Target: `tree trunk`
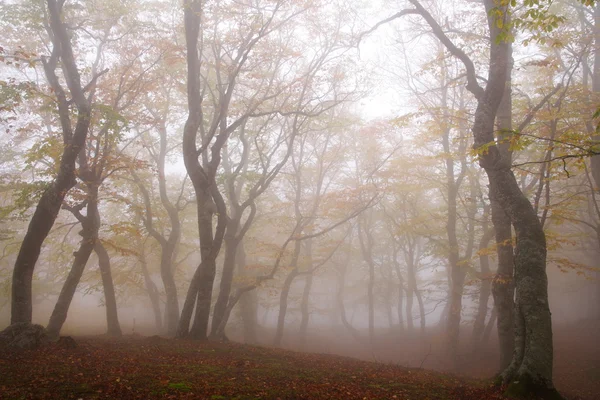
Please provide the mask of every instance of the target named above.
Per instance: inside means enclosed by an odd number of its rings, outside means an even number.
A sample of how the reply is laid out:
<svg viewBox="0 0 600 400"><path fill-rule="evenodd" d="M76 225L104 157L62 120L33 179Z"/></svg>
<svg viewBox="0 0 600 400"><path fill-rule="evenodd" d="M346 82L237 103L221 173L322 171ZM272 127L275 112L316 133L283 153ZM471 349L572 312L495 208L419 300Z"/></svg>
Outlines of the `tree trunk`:
<svg viewBox="0 0 600 400"><path fill-rule="evenodd" d="M551 319L548 301L546 267L546 245L545 236L539 220L527 198L522 194L510 169L490 172L490 181L494 181L494 187L503 189L495 193L503 207L509 210L517 236L517 244L515 250L515 280L516 286L515 317L515 348L512 362L503 375L506 382L514 381L518 385L532 385L543 391L552 388L552 380L553 352Z"/></svg>
<svg viewBox="0 0 600 400"><path fill-rule="evenodd" d="M243 326L244 342L250 344L254 344L258 342L256 329L257 327L257 298L256 291L254 290L243 294L240 300L241 315Z"/></svg>
<svg viewBox="0 0 600 400"><path fill-rule="evenodd" d="M482 346L485 346L489 341L493 328L497 321L497 311L495 307L494 307L490 316L490 318L485 328L485 329L482 340Z"/></svg>
<svg viewBox="0 0 600 400"><path fill-rule="evenodd" d="M497 272L492 282L492 290L497 317L497 326L500 350L500 371L504 370L510 363L513 357L514 341L514 319L513 315L514 307L514 285L513 278L514 260L512 240L512 231L510 219L495 199L491 199L492 205L492 219L494 224L498 261ZM492 189L490 186L490 194Z"/></svg>
<svg viewBox="0 0 600 400"><path fill-rule="evenodd" d="M240 242L236 236L238 234L240 223L239 217L242 217L236 211L232 210L232 215L227 223L226 234L224 238L225 250L222 272L218 296L214 307L211 328L211 336L217 339L217 331L225 314L233 280L236 263L237 248Z"/></svg>
<svg viewBox="0 0 600 400"><path fill-rule="evenodd" d="M162 246L160 271L163 284L165 288L166 298L165 316L167 333L168 336L175 336L179 320L179 303L178 299L177 288L173 274L173 268L172 268L175 250L177 245L176 241L172 240L173 234L172 232L171 235L165 246Z"/></svg>
<svg viewBox="0 0 600 400"><path fill-rule="evenodd" d="M516 234L515 261L515 283L516 291L515 314L515 349L512 362L502 375L504 382L509 383L508 394L535 395L544 397L559 396L552 384L552 358L553 352L551 319L548 302L546 267L546 244L544 232L533 207L521 190L508 162L495 144L495 120L507 81L507 73L510 62L510 44L499 36L502 32L497 23L495 11L500 10L505 19L509 16L508 5L500 5L494 0L484 0L490 35L490 49L488 75L485 89L480 86L472 60L445 35L444 31L427 10L416 0L410 0L416 10L432 28L433 32L452 54L464 63L467 77L467 89L472 92L477 101L472 130L475 148L478 152L480 166L486 171L490 184L490 197L496 199L513 224Z"/></svg>
<svg viewBox="0 0 600 400"><path fill-rule="evenodd" d="M32 282L34 270L43 243L56 219L65 195L75 185L74 167L61 165L61 172L52 185L45 190L38 204L20 248L13 271L12 284L11 323L32 322Z"/></svg>
<svg viewBox="0 0 600 400"><path fill-rule="evenodd" d="M198 287L194 322L190 332L190 336L195 339L199 339L203 340L207 338L207 332L210 314L213 288L216 271L216 256L212 258L212 254L214 240L213 235L212 212L207 212L205 208L199 206L198 210L199 216L199 225L202 261L201 266L202 272L198 277ZM206 192L206 196L197 198L199 202L211 202L210 194Z"/></svg>
<svg viewBox="0 0 600 400"><path fill-rule="evenodd" d="M206 339L212 298L212 292L216 269L216 258L220 250L224 233L226 220L226 206L216 186L215 176L220 162L220 151L227 137L220 134L211 149L212 155L211 163L207 161L207 155L203 152L203 159L206 169L200 163L197 142L198 131L203 119L200 85L200 59L198 51L200 26L200 16L202 12L202 2L198 0L186 0L183 7L186 44L188 117L184 127L182 148L185 167L194 188L197 204L197 218L199 234L201 261L192 278L184 304L177 330L177 337L189 336L195 339ZM218 216L217 228L213 238L212 217L215 212ZM196 309L193 325L191 331L189 328L194 308Z"/></svg>
<svg viewBox="0 0 600 400"><path fill-rule="evenodd" d="M181 235L181 224L179 218L179 211L171 202L167 194L165 171L165 165L167 153L167 130L165 122L163 118L159 129L160 137L160 150L157 164L158 174L159 191L161 202L168 214L171 227L168 239L160 241L161 245L161 262L160 271L166 295L166 301L165 316L167 332L168 336L176 336L179 319L179 304L177 288L174 277L173 265L176 260L177 249Z"/></svg>
<svg viewBox="0 0 600 400"><path fill-rule="evenodd" d="M450 297L450 303L448 311L447 329L448 339L448 350L451 357L455 362L458 354L460 323L462 310L462 297L465 275L464 271L459 265L455 265L452 269L452 285Z"/></svg>
<svg viewBox="0 0 600 400"><path fill-rule="evenodd" d="M485 323L487 316L489 298L491 294L491 287L492 283L490 274L489 257L486 252L486 249L489 245L494 233L494 230L488 228L487 218L489 217L489 213L484 212L484 224L483 228L484 232L479 244L479 258L481 282L480 292L479 296L478 309L473 328L472 337L472 342L473 350L477 350L480 346L482 337L485 327Z"/></svg>
<svg viewBox="0 0 600 400"><path fill-rule="evenodd" d="M47 331L51 337L57 338L66 319L70 305L86 265L97 241L99 225L98 227L97 190L95 186L95 192L89 194L89 199L87 207L87 213L88 217L82 220L82 231L80 232L82 239L79 250L74 253L75 257L70 271L60 293L47 327Z"/></svg>
<svg viewBox="0 0 600 400"><path fill-rule="evenodd" d="M301 301L301 320L299 332L299 340L301 348L305 345L307 333L307 329L310 317L309 306L310 293L313 281L313 274L312 270L313 266L312 251L312 239L308 239L305 243L307 271L305 274L305 284Z"/></svg>
<svg viewBox="0 0 600 400"><path fill-rule="evenodd" d="M216 258L220 250L225 230L226 208L222 197L215 186L211 192L211 187L203 188L202 183L195 182L194 186L198 203L198 221L201 255L202 260L195 272L190 283L182 311L177 331L177 337L185 337L189 335L192 339L206 340L212 299L212 293L216 270ZM216 212L218 217L216 230L213 237L212 215ZM189 327L195 305L195 310L193 326L190 330Z"/></svg>
<svg viewBox="0 0 600 400"><path fill-rule="evenodd" d="M280 346L283 336L285 320L286 312L287 312L288 298L291 285L298 274L297 268L295 268L289 272L285 280L280 297L279 311L276 331L273 342L274 346Z"/></svg>
<svg viewBox="0 0 600 400"><path fill-rule="evenodd" d="M491 196L496 199L513 224L516 234L516 244L514 257L516 298L514 311L515 347L511 364L503 373L503 378L506 383L510 383L509 392L525 391L543 396L555 394L552 381L553 357L552 329L551 318L548 301L546 266L546 244L545 235L537 215L529 200L522 192L506 158L501 155L498 148L493 145L480 159L481 166L485 169L489 179ZM505 88L507 65L511 62L507 44L497 43L498 31L492 17L490 17L491 40L490 71L490 81L485 91L485 97L478 102L473 129L477 149L494 141L494 119L495 113L490 111L498 108L494 103ZM486 0L486 4L490 10L496 6L492 0Z"/></svg>
<svg viewBox="0 0 600 400"><path fill-rule="evenodd" d="M312 287L313 277L312 271L306 275L305 284L302 297L301 306L301 320L299 334L299 343L302 349L306 342L307 333L307 329L310 317L309 306L310 292Z"/></svg>
<svg viewBox="0 0 600 400"><path fill-rule="evenodd" d="M462 306L462 298L465 275L465 271L460 262L460 249L457 237L457 199L459 186L460 184L455 176L455 165L454 160L450 146L450 117L448 113L447 97L448 87L446 80L445 68L442 68L442 105L445 125L442 140L445 154L447 199L447 215L446 232L448 243L448 263L450 280L449 301L446 330L447 336L447 348L452 359L455 360L458 352L458 347Z"/></svg>
<svg viewBox="0 0 600 400"><path fill-rule="evenodd" d="M492 222L494 226L498 263L497 271L492 283L492 289L498 321L497 325L500 351L500 372L509 366L513 356L514 342L513 312L514 306L514 285L513 278L514 260L512 238L512 228L510 216L504 210L492 193L497 189L490 180L490 195ZM509 140L512 133L512 47L509 43L506 56L508 60L505 84L502 100L498 107L496 122L499 131L498 138L498 150L507 165L511 163L511 153L509 149Z"/></svg>
<svg viewBox="0 0 600 400"><path fill-rule="evenodd" d="M375 276L374 265L371 261L369 264L369 276L367 292L368 310L368 319L369 337L369 341L371 348L373 348L375 339L374 324L375 313L374 294L374 284Z"/></svg>
<svg viewBox="0 0 600 400"><path fill-rule="evenodd" d="M143 243L140 252L140 261L142 272L144 278L146 290L148 294L152 307L155 319L156 328L158 332L163 332L163 327L159 293L155 283L152 280L148 271L143 247Z"/></svg>
<svg viewBox="0 0 600 400"><path fill-rule="evenodd" d="M354 328L347 318L345 307L343 299L344 296L345 278L347 268L347 264L350 260L350 253L348 253L348 257L341 270L339 274L338 287L337 294L336 298L342 324L349 332L354 339L361 344L365 345L365 342L361 336L357 329Z"/></svg>
<svg viewBox="0 0 600 400"><path fill-rule="evenodd" d="M32 281L35 266L40 254L42 246L56 219L66 194L76 184L75 165L77 157L85 143L91 119L91 107L84 94L66 27L61 19L62 3L54 0L48 0L49 25L52 32L53 50L49 60L43 59L45 75L57 96L60 119L63 131L64 147L57 176L43 193L37 205L18 253L13 270L11 300L11 324L22 322L31 323L32 317ZM64 92L55 73L59 56L66 81L77 108L77 120L74 133L71 126L69 106Z"/></svg>
<svg viewBox="0 0 600 400"><path fill-rule="evenodd" d="M403 280L400 273L399 268L397 270L399 279L398 290L398 313L399 327L400 333L404 333L405 328L404 324L403 309L403 301L404 293Z"/></svg>
<svg viewBox="0 0 600 400"><path fill-rule="evenodd" d="M417 287L415 281L415 290L414 292L417 299L418 304L419 308L420 324L420 332L423 339L425 337L426 321L426 320L424 303L421 292Z"/></svg>
<svg viewBox="0 0 600 400"><path fill-rule="evenodd" d="M414 329L413 306L413 296L414 294L412 285L409 283L406 292L406 312L407 330L409 335L413 333Z"/></svg>
<svg viewBox="0 0 600 400"><path fill-rule="evenodd" d="M385 296L386 302L386 310L388 322L388 325L390 329L390 331L393 331L394 321L393 322L392 304L393 282L390 276L387 280Z"/></svg>
<svg viewBox="0 0 600 400"><path fill-rule="evenodd" d="M257 320L258 304L257 295L254 289L243 294L240 299L241 317L243 325L244 341L251 344L257 343L257 336L256 329L258 324ZM247 275L246 268L246 255L243 240L237 247L237 256L236 258L238 266L239 274L243 276Z"/></svg>
<svg viewBox="0 0 600 400"><path fill-rule="evenodd" d="M280 346L282 340L287 309L287 305L290 287L299 272L298 269L298 263L301 247L301 241L295 241L294 250L291 262L292 269L288 274L285 280L280 297L280 304L276 331L273 342L275 346Z"/></svg>
<svg viewBox="0 0 600 400"><path fill-rule="evenodd" d="M369 275L367 286L367 296L368 318L369 343L373 349L375 337L374 325L375 311L374 296L375 272L375 266L372 253L373 239L367 227L364 227L365 219L359 216L358 223L358 237L361 250L362 256L368 267ZM363 232L366 237L363 239Z"/></svg>
<svg viewBox="0 0 600 400"><path fill-rule="evenodd" d="M118 317L117 305L115 291L111 271L110 259L108 253L100 241L98 239L95 244L94 250L98 257L105 298L105 303L107 319L107 334L110 336L114 336L118 337L122 335Z"/></svg>

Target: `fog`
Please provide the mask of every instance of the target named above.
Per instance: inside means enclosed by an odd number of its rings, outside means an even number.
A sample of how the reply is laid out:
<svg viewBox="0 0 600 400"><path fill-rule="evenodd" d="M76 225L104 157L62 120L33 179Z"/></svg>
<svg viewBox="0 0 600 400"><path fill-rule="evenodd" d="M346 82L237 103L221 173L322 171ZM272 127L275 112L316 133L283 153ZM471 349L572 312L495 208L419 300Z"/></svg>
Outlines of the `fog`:
<svg viewBox="0 0 600 400"><path fill-rule="evenodd" d="M12 1L0 4L3 37L0 43L0 250L0 329L39 325L53 342L64 336L85 340L153 337L185 339L202 343L240 343L312 353L334 354L381 363L442 371L477 378L498 375L509 388L531 379L537 396L555 392L554 387L582 398L599 388L590 375L599 368L600 296L600 156L597 149L600 82L599 29L600 4L570 0L542 3L535 9L490 1L207 1L55 2Z"/></svg>

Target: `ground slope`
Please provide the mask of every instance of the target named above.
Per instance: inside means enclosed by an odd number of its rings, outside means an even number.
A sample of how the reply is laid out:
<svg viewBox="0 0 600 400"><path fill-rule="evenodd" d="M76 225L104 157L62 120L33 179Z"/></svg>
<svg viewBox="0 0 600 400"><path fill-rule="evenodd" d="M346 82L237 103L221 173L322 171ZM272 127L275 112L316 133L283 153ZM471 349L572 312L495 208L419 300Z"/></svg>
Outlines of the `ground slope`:
<svg viewBox="0 0 600 400"><path fill-rule="evenodd" d="M0 350L0 398L7 399L263 399L502 399L501 393L485 383L461 380L455 377L425 370L411 369L336 356L309 354L229 343L202 343L159 338L129 337L121 339L96 338L77 338L77 346L51 345L40 350L17 353Z"/></svg>

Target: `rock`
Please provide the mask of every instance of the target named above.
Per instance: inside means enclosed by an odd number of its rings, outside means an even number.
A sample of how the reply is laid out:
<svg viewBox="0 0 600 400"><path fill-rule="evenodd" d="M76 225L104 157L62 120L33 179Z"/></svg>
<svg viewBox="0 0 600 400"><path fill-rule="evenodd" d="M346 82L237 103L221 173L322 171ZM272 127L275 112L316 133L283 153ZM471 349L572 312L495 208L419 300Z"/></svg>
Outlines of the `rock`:
<svg viewBox="0 0 600 400"><path fill-rule="evenodd" d="M72 337L68 336L63 336L61 337L60 337L57 343L60 347L67 349L73 349L77 347L77 343L76 342Z"/></svg>
<svg viewBox="0 0 600 400"><path fill-rule="evenodd" d="M22 322L10 325L4 331L0 332L0 343L9 348L26 350L39 348L41 346L49 342L49 338L46 329L41 325Z"/></svg>

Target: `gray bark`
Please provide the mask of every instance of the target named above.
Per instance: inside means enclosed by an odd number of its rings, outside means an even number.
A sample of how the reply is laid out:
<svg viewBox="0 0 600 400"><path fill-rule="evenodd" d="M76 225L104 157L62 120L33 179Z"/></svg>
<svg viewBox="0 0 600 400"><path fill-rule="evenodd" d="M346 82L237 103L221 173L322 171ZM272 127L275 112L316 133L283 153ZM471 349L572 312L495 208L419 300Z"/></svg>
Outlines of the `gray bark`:
<svg viewBox="0 0 600 400"><path fill-rule="evenodd" d="M113 280L111 270L110 258L108 253L100 241L98 239L95 244L94 250L98 257L99 265L104 292L107 321L107 334L110 336L121 336L122 334L118 318L118 314L116 298Z"/></svg>
<svg viewBox="0 0 600 400"><path fill-rule="evenodd" d="M504 210L494 194L497 189L494 182L490 179L490 197L492 217L492 222L494 227L498 264L496 274L492 282L492 289L497 317L497 325L500 353L500 363L499 367L501 371L508 367L513 357L514 345L513 329L514 321L513 313L514 305L514 283L513 279L514 267L514 262L511 219L508 213ZM512 45L507 43L507 67L504 91L497 111L496 124L499 131L498 139L499 143L498 150L505 164L510 165L512 159L508 141L512 133Z"/></svg>
<svg viewBox="0 0 600 400"><path fill-rule="evenodd" d="M299 332L299 343L302 348L305 344L307 335L307 331L310 317L309 307L310 293L313 281L312 264L312 239L308 239L305 244L307 264L308 271L305 274L305 283L302 296L300 308L301 312L301 320Z"/></svg>
<svg viewBox="0 0 600 400"><path fill-rule="evenodd" d="M75 257L70 271L62 288L50 318L47 328L49 336L57 339L67 316L69 308L86 265L95 246L98 236L99 220L93 217L98 215L97 204L97 187L95 193L90 193L87 208L87 215L90 216L81 221L82 229L80 233L82 240L78 251L74 253Z"/></svg>
<svg viewBox="0 0 600 400"><path fill-rule="evenodd" d="M59 167L59 171L54 180L42 194L28 227L15 262L12 279L11 306L11 324L22 322L30 323L32 316L32 282L34 269L44 242L56 219L66 194L76 184L75 169L75 162L85 143L91 121L91 106L85 96L66 27L61 18L63 3L55 0L48 0L49 22L53 44L52 54L49 59L43 58L44 69L46 77L58 99L58 110L65 144ZM77 118L74 132L71 124L69 107L66 95L55 72L59 57L68 88L77 108Z"/></svg>
<svg viewBox="0 0 600 400"><path fill-rule="evenodd" d="M147 267L147 262L145 256L144 250L143 245L137 247L140 249L140 254L139 259L141 266L142 272L143 278L144 276L145 287L149 297L155 319L155 324L158 332L163 332L163 327L162 316L160 304L160 298L158 290L153 280L152 280Z"/></svg>
<svg viewBox="0 0 600 400"><path fill-rule="evenodd" d="M489 257L485 252L494 234L493 230L488 228L487 218L489 217L489 212L484 212L484 217L483 234L479 244L479 257L481 284L478 305L478 309L472 332L472 341L473 349L476 350L480 348L482 335L483 336L488 309L488 303L491 292L491 287L492 283L491 276L491 271L489 263Z"/></svg>
<svg viewBox="0 0 600 400"><path fill-rule="evenodd" d="M213 285L216 272L216 260L222 244L226 222L226 206L216 184L215 178L221 159L221 150L227 139L231 129L225 126L228 104L222 104L221 120L213 125L216 138L211 148L211 158L209 162L206 151L201 152L204 168L200 163L197 142L198 131L203 121L202 100L200 86L200 59L198 50L200 27L200 17L202 13L202 2L198 0L186 0L183 4L186 45L188 117L184 127L182 148L185 167L194 188L197 204L197 219L199 231L200 251L202 260L195 272L190 283L177 329L176 337L189 337L202 340L207 339L207 331L211 305ZM216 230L213 237L213 223L212 218L214 213L218 214ZM228 101L231 97L232 84L223 101ZM195 312L193 327L189 328L194 308Z"/></svg>
<svg viewBox="0 0 600 400"><path fill-rule="evenodd" d="M428 23L436 36L452 54L463 62L467 76L467 89L472 92L477 101L474 123L472 128L475 149L486 148L479 156L480 165L486 171L490 184L490 196L496 199L506 214L510 217L516 232L515 263L515 284L516 290L515 315L515 348L511 365L503 372L503 380L509 384L509 392L519 391L544 396L551 396L556 394L552 381L552 368L553 352L551 319L548 300L546 268L546 245L545 236L539 220L530 202L522 192L510 167L494 143L495 119L506 83L508 66L510 62L509 44L497 39L500 32L492 12L498 5L494 0L484 0L490 33L490 58L487 84L484 90L478 83L474 65L467 55L453 44L436 21L421 5L417 0L410 0L416 10ZM507 15L507 10L504 6L503 15Z"/></svg>
<svg viewBox="0 0 600 400"><path fill-rule="evenodd" d="M250 291L243 294L240 300L241 315L243 326L244 339L245 343L257 343L257 334L256 330L258 324L257 320L258 316L258 301L256 291ZM238 253L236 259L240 275L247 275L246 270L246 255L243 242L238 245Z"/></svg>
<svg viewBox="0 0 600 400"><path fill-rule="evenodd" d="M298 266L297 267L301 246L301 241L296 241L291 263L292 269L286 277L280 296L279 310L276 331L273 342L274 346L280 346L282 341L284 330L285 320L287 309L289 293L292 283L299 273Z"/></svg>
<svg viewBox="0 0 600 400"><path fill-rule="evenodd" d="M375 284L375 264L372 253L373 245L373 238L368 228L368 222L365 222L364 218L359 217L358 224L358 237L363 260L367 263L369 278L367 284L367 295L368 317L369 345L373 348L375 339L374 321L375 315L374 282Z"/></svg>

